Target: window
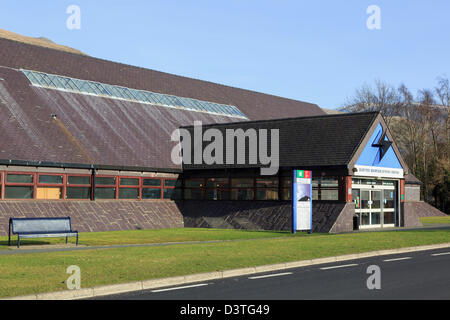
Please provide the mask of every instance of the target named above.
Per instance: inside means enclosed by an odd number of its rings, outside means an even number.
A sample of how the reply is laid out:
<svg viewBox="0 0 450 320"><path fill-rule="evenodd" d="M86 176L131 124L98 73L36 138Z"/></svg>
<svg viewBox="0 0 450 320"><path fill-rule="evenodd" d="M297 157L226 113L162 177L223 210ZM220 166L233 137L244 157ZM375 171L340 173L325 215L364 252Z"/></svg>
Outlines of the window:
<svg viewBox="0 0 450 320"><path fill-rule="evenodd" d="M185 182L184 196L186 200L199 200L203 199L203 189L205 185L205 179L186 179Z"/></svg>
<svg viewBox="0 0 450 320"><path fill-rule="evenodd" d="M95 199L116 199L116 177L97 176L95 179Z"/></svg>
<svg viewBox="0 0 450 320"><path fill-rule="evenodd" d="M67 187L66 192L66 198L69 199L80 199L89 200L91 197L91 187Z"/></svg>
<svg viewBox="0 0 450 320"><path fill-rule="evenodd" d="M254 192L253 189L232 189L231 192L231 200L253 200L254 196Z"/></svg>
<svg viewBox="0 0 450 320"><path fill-rule="evenodd" d="M283 176L285 177L281 177L281 184L280 186L281 190L281 200L291 200L292 198L292 177L288 176Z"/></svg>
<svg viewBox="0 0 450 320"><path fill-rule="evenodd" d="M161 199L161 189L159 188L143 188L142 191L142 199Z"/></svg>
<svg viewBox="0 0 450 320"><path fill-rule="evenodd" d="M328 201L339 200L339 190L338 185L339 187L338 179L335 177L313 177L312 183L313 185L313 200L319 200Z"/></svg>
<svg viewBox="0 0 450 320"><path fill-rule="evenodd" d="M232 181L232 188L252 188L254 187L253 183L254 179L252 178L233 178Z"/></svg>
<svg viewBox="0 0 450 320"><path fill-rule="evenodd" d="M63 176L61 175L47 175L39 174L39 183L42 184L63 184Z"/></svg>
<svg viewBox="0 0 450 320"><path fill-rule="evenodd" d="M120 199L138 199L140 198L139 191L140 179L136 178L120 177L119 198Z"/></svg>
<svg viewBox="0 0 450 320"><path fill-rule="evenodd" d="M231 185L232 183L231 195L230 193L231 200L253 200L254 198L254 179L252 178L233 178L230 180L232 180Z"/></svg>
<svg viewBox="0 0 450 320"><path fill-rule="evenodd" d="M91 176L86 175L82 176L71 176L69 175L67 180L66 199L72 199L89 200L91 197Z"/></svg>
<svg viewBox="0 0 450 320"><path fill-rule="evenodd" d="M161 179L151 178L144 178L143 181L143 186L151 186L160 187L161 185Z"/></svg>
<svg viewBox="0 0 450 320"><path fill-rule="evenodd" d="M176 189L177 183L177 179L164 179L163 198L168 200L172 199L173 200L177 200L181 198L180 188Z"/></svg>
<svg viewBox="0 0 450 320"><path fill-rule="evenodd" d="M116 181L116 178L114 177L96 177L96 185L109 185L107 186L115 185Z"/></svg>
<svg viewBox="0 0 450 320"><path fill-rule="evenodd" d="M33 187L7 186L5 188L5 199L33 199L34 189Z"/></svg>
<svg viewBox="0 0 450 320"><path fill-rule="evenodd" d="M95 194L95 198L98 199L115 199L116 189L117 188L112 188L96 187Z"/></svg>
<svg viewBox="0 0 450 320"><path fill-rule="evenodd" d="M34 199L34 174L18 173L7 173L6 176L5 195L5 199Z"/></svg>
<svg viewBox="0 0 450 320"><path fill-rule="evenodd" d="M278 200L278 178L277 176L275 177L264 177L256 178L256 200Z"/></svg>
<svg viewBox="0 0 450 320"><path fill-rule="evenodd" d="M158 178L144 178L143 180L142 199L161 199L162 197L162 189L161 191L162 183L162 179Z"/></svg>
<svg viewBox="0 0 450 320"><path fill-rule="evenodd" d="M114 85L110 85L92 81L82 80L61 76L26 70L21 70L32 84L37 86L41 86L53 89L69 91L77 93L91 94L127 100L164 106L180 108L192 111L198 111L225 115L230 117L247 118L237 107L231 105L227 105L211 102L200 101L195 99L179 97L151 92L142 90L132 89Z"/></svg>
<svg viewBox="0 0 450 320"><path fill-rule="evenodd" d="M18 183L25 184L23 183L32 184L34 181L34 174L12 174L8 173L7 176L7 183Z"/></svg>
<svg viewBox="0 0 450 320"><path fill-rule="evenodd" d="M230 198L229 185L229 179L227 178L208 178L206 181L206 189L204 194L204 198L207 200L229 200Z"/></svg>
<svg viewBox="0 0 450 320"><path fill-rule="evenodd" d="M51 200L69 199L70 200L91 200L93 195L93 187L91 174L36 173L16 172L0 172L0 199L28 199ZM156 200L177 200L181 199L181 180L173 178L157 178L129 176L99 175L95 177L95 199L100 200L104 199L109 200L118 199L141 200L153 199ZM191 182L194 187L193 197L198 199L202 194L202 189L204 186L204 180L200 179L200 181Z"/></svg>

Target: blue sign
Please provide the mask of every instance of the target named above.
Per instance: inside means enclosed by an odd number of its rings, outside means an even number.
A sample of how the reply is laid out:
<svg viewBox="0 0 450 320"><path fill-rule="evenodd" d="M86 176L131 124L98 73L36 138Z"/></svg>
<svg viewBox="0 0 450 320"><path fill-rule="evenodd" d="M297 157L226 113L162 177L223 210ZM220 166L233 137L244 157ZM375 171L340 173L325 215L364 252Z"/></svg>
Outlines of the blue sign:
<svg viewBox="0 0 450 320"><path fill-rule="evenodd" d="M307 231L311 232L312 228L312 172L303 170L293 170L293 181L292 185L293 189L292 195L292 215L293 219L292 224L292 232L294 233L297 231Z"/></svg>

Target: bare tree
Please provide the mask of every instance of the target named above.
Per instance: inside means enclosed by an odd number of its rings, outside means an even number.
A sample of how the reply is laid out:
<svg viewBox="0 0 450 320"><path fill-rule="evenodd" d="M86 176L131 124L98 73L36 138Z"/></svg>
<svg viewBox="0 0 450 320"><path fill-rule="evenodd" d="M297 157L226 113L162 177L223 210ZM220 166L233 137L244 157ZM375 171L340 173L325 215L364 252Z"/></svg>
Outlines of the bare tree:
<svg viewBox="0 0 450 320"><path fill-rule="evenodd" d="M435 89L437 95L442 108L444 109L445 119L445 137L446 141L445 146L445 158L450 159L450 86L449 79L442 77L438 77L437 82L438 80L438 85Z"/></svg>
<svg viewBox="0 0 450 320"><path fill-rule="evenodd" d="M365 84L360 88L356 89L355 94L352 98L345 103L341 110L352 112L381 111L386 120L388 127L391 117L398 114L399 98L398 93L394 87L380 80L375 80L375 86L373 87Z"/></svg>
<svg viewBox="0 0 450 320"><path fill-rule="evenodd" d="M405 119L404 123L404 127L407 129L405 133L406 137L407 149L406 155L407 160L410 159L410 161L408 161L408 165L412 170L414 174L417 174L418 164L418 134L420 126L418 109L413 106L414 100L413 96L407 87L403 84L401 84L398 90L399 94L399 106L398 111L401 118Z"/></svg>

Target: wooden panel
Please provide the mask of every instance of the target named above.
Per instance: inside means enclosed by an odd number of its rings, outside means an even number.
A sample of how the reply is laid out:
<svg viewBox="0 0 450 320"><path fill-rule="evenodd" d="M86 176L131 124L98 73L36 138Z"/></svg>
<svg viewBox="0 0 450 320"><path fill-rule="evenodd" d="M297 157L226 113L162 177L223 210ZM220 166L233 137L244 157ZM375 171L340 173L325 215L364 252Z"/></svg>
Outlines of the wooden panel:
<svg viewBox="0 0 450 320"><path fill-rule="evenodd" d="M61 199L61 188L38 188L40 187L37 188L36 199L45 200L56 200Z"/></svg>

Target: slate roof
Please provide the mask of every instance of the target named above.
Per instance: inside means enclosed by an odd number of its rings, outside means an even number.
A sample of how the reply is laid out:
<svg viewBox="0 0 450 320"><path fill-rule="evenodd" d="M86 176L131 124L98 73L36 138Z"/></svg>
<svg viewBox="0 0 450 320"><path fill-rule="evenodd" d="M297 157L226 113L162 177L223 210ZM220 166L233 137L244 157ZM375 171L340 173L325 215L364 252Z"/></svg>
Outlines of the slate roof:
<svg viewBox="0 0 450 320"><path fill-rule="evenodd" d="M261 121L246 121L238 123L212 125L203 127L203 132L209 128L215 128L221 131L225 138L225 129L241 129L246 130L252 128L256 130L263 129L279 129L279 141L280 167L346 167L352 159L362 141L378 116L379 112L366 112L364 113L340 114ZM246 165L222 165L186 164L182 167L187 170L196 169L263 167L260 163L256 165L248 165L248 153L246 159ZM193 135L193 126L184 127ZM224 159L226 159L227 150L225 145L224 152ZM205 147L211 142L204 142ZM237 150L235 145L234 151L236 155Z"/></svg>
<svg viewBox="0 0 450 320"><path fill-rule="evenodd" d="M211 123L236 121L236 118L155 106L151 105L42 88L31 86L23 73L17 70L0 67L0 101L0 160L0 164L12 160L52 162L62 164L78 164L111 166L115 168L124 167L152 168L158 171L165 169L174 169L181 170L180 166L173 164L170 156L171 150L176 143L171 141L171 133L181 125L188 125L196 121ZM56 119L51 118L56 115Z"/></svg>
<svg viewBox="0 0 450 320"><path fill-rule="evenodd" d="M83 55L36 46L0 38L0 65L17 69L26 69L71 77L79 79L95 81L115 85L190 98L236 106L251 120L276 119L274 118L320 115L325 113L317 105L313 104L242 89L175 75L95 58Z"/></svg>
<svg viewBox="0 0 450 320"><path fill-rule="evenodd" d="M417 177L410 173L409 173L405 175L405 184L423 185L421 184L423 184Z"/></svg>
<svg viewBox="0 0 450 320"><path fill-rule="evenodd" d="M175 142L170 141L172 132L181 126L192 125L196 120L207 124L237 122L237 118L167 108L119 100L47 89L31 86L28 80L18 69L26 69L133 88L237 106L251 120L269 119L283 117L319 115L324 113L317 105L169 74L80 55L27 44L0 38L0 164L12 161L32 162L37 165L44 163L109 166L113 168L146 168L160 171L169 170L181 171L181 166L171 163L171 152ZM58 119L52 119L51 114L56 114Z"/></svg>

